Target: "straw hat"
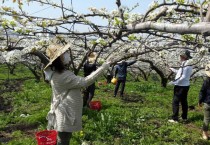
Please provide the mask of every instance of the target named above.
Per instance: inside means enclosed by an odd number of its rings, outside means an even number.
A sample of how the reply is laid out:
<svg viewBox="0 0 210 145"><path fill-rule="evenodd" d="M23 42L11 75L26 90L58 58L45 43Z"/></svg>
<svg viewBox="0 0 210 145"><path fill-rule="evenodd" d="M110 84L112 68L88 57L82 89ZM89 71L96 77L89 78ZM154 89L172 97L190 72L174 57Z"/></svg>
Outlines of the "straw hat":
<svg viewBox="0 0 210 145"><path fill-rule="evenodd" d="M88 61L92 63L94 63L96 59L96 57L97 57L95 52L94 52L90 53L90 55L88 57Z"/></svg>
<svg viewBox="0 0 210 145"><path fill-rule="evenodd" d="M70 48L70 44L67 44L64 46L56 44L52 44L54 45L50 45L46 50L46 55L47 55L49 59L49 63L46 65L44 69L45 69L50 65L51 65L53 61L65 52Z"/></svg>
<svg viewBox="0 0 210 145"><path fill-rule="evenodd" d="M205 68L205 72L208 77L210 77L210 64L207 64Z"/></svg>
<svg viewBox="0 0 210 145"><path fill-rule="evenodd" d="M185 51L181 51L180 56L183 56L187 58L187 59L191 59L192 57L190 55L190 51L188 50L183 50Z"/></svg>

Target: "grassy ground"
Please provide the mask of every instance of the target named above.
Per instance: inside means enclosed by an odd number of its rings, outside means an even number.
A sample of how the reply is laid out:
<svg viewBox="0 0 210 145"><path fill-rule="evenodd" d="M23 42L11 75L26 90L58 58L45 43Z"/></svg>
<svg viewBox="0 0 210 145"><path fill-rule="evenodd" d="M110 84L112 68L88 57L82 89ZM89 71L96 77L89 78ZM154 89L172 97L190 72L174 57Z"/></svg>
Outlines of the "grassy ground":
<svg viewBox="0 0 210 145"><path fill-rule="evenodd" d="M134 82L130 81L126 83L125 95L123 99L118 96L114 99L113 94L114 86L111 84L97 86L96 93L94 100L100 100L102 103L102 110L98 112L84 108L83 111L83 128L82 132L74 133L71 142L72 145L78 145L84 142L95 145L161 145L195 145L205 145L210 144L210 141L205 141L201 139L201 129L203 116L202 109L197 107L199 89L201 88L202 81L198 81L192 84L189 93L188 98L189 106L195 106L195 109L189 110L189 120L187 123L181 122L177 124L170 124L167 121L172 112L171 106L173 86L169 86L166 88L161 88L158 82L151 81L147 82ZM35 132L46 129L46 115L49 110L51 91L50 86L44 82L37 82L33 79L29 78L33 76L28 72L21 73L18 69L15 76L10 76L10 80L7 79L6 68L1 67L0 72L1 79L0 82L1 83L0 87L1 91L0 96L0 144L19 145L36 145ZM98 81L104 82L103 79ZM20 68L19 69L24 70L24 68ZM26 77L29 79L24 79Z"/></svg>

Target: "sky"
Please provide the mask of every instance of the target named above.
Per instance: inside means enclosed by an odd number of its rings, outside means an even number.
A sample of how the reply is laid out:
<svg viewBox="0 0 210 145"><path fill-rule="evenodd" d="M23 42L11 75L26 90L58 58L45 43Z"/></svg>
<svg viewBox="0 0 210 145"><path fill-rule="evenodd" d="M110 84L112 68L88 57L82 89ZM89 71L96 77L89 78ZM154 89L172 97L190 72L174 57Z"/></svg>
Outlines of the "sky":
<svg viewBox="0 0 210 145"><path fill-rule="evenodd" d="M88 7L105 8L111 11L112 10L117 9L117 5L115 4L116 0L72 0L73 2L73 6L74 10L82 14L82 13L86 13L89 12ZM25 3L23 9L27 11L30 14L32 14L36 16L40 16L47 17L45 16L51 17L60 16L61 12L51 7L50 8L46 6L42 7L40 5L35 2L34 2L29 5L29 6L26 4ZM149 9L149 5L151 4L153 0L121 0L122 5L125 6L132 7L137 3L139 3L139 7L138 7L132 12L139 13L144 13ZM15 8L17 8L17 5L11 1L14 1L12 0L5 0L5 2L4 4L0 3L0 6L9 6ZM64 5L68 7L69 6L70 8L71 4L71 0L64 0ZM60 0L52 0L55 2L60 2ZM162 0L158 0L161 2L162 2Z"/></svg>
<svg viewBox="0 0 210 145"><path fill-rule="evenodd" d="M73 10L80 14L85 14L90 12L88 8L93 7L100 9L101 8L105 8L109 11L115 10L117 9L116 0L67 0L63 0L64 6L70 9L73 4ZM29 15L43 17L54 18L58 18L62 16L62 13L60 9L56 9L53 7L45 6L47 5L42 6L38 3L37 2L33 2L29 3L29 5L25 2L23 5L23 10ZM143 14L149 9L149 5L154 1L152 0L121 0L121 5L124 6L131 8L137 4L137 3L140 5L131 12L135 13ZM5 1L4 3L0 2L0 7L3 6L7 6L11 7L15 9L19 9L17 3L13 3L13 0L3 0ZM94 17L96 18L89 18L92 22L97 24L106 26L108 22L100 18ZM88 27L83 25L77 25L76 24L75 29L79 31L88 31ZM50 0L54 2L55 2L59 4L60 0ZM160 3L163 0L159 0ZM23 2L27 0L22 0ZM72 5L71 6L71 1L72 1Z"/></svg>
<svg viewBox="0 0 210 145"><path fill-rule="evenodd" d="M68 0L63 0L64 4L65 7L70 8L71 6L71 1L72 1L73 6L73 10L80 14L85 14L91 12L87 8L94 7L99 9L101 8L105 8L109 11L115 10L117 9L116 0ZM33 2L28 4L24 2L23 9L23 10L29 14L29 15L42 17L57 18L62 16L62 13L60 9L56 9L52 7L46 6L47 5L42 6L35 2ZM143 14L149 9L149 5L154 1L152 0L121 0L121 5L124 6L131 8L137 4L138 2L139 6L132 11L134 13L138 13ZM17 3L13 3L13 0L3 0L6 1L2 4L0 1L0 6L8 6L17 9L18 7ZM94 23L96 23L102 25L106 25L107 21L104 20L99 18L92 18L94 19L88 18ZM87 31L88 29L87 27L79 25L78 25L74 28L80 31ZM60 4L60 0L50 0L52 1ZM159 0L160 3L163 0ZM22 0L23 2L26 0Z"/></svg>

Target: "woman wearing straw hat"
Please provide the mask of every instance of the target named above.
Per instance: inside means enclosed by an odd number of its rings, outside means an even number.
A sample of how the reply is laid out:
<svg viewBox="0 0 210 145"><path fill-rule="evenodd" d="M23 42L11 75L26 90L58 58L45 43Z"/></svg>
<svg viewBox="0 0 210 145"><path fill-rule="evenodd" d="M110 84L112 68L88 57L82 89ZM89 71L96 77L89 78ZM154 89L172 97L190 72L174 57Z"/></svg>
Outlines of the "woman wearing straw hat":
<svg viewBox="0 0 210 145"><path fill-rule="evenodd" d="M199 95L199 104L197 104L201 107L203 102L204 105L203 108L204 113L204 117L202 131L203 129L202 135L203 139L208 140L209 136L208 138L208 128L210 120L210 64L207 64L205 68L205 72L207 76L207 79L205 80L204 81L201 89Z"/></svg>
<svg viewBox="0 0 210 145"><path fill-rule="evenodd" d="M57 145L69 145L71 136L72 136L72 132L79 131L82 129L82 116L83 100L82 96L81 89L88 86L94 82L104 71L104 70L108 69L113 60L110 56L105 63L95 71L86 77L76 76L72 71L66 70L64 66L70 62L70 56L67 50L71 47L68 43L66 46L53 45L49 46L46 53L50 60L44 69L44 71L46 78L50 83L52 88L52 93L51 108L47 115L48 125L48 129L54 129L58 132L57 141Z"/></svg>
<svg viewBox="0 0 210 145"><path fill-rule="evenodd" d="M92 72L96 70L96 53L92 52L88 57L88 59L86 63L84 65L84 76L86 77L92 73ZM92 84L85 89L84 94L83 103L84 101L83 106L84 106L88 105L86 106L89 107L89 104L94 96L95 88L95 83Z"/></svg>

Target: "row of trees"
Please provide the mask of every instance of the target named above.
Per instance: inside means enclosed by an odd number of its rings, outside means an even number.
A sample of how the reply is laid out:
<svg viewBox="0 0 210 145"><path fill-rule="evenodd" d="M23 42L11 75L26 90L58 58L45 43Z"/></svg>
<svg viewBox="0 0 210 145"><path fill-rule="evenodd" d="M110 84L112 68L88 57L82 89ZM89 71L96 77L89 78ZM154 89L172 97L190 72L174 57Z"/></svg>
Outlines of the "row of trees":
<svg viewBox="0 0 210 145"><path fill-rule="evenodd" d="M210 24L210 7L208 7L209 0L205 0L202 2L191 0L165 0L162 2L154 1L144 14L132 13L140 4L134 4L131 8L124 6L120 0L116 0L114 4L117 6L117 10L109 11L105 8L97 9L90 6L89 13L82 14L74 9L73 0L65 4L62 0L58 1L42 0L13 0L13 3L17 5L19 9L14 9L7 6L1 6L0 11L1 16L0 21L0 30L1 51L2 63L6 63L12 72L15 63L21 63L28 67L39 80L40 78L39 71L48 61L44 54L48 45L55 42L64 44L71 43L71 57L73 61L70 66L74 73L78 74L87 58L88 54L93 51L99 52L98 62L102 62L111 54L116 53L117 60L138 58L138 63L131 68L132 72L141 76L146 79L148 74L154 72L160 76L161 80L161 85L165 87L170 76L169 67L175 67L179 66L179 52L183 49L188 49L192 52L193 58L191 64L195 66L193 76L202 76L201 71L209 60L208 54L209 46ZM27 4L32 7L34 3L52 7L61 12L61 16L57 18L42 17L30 15L23 9L23 5ZM93 19L101 19L106 24L96 23ZM85 29L81 31L76 30L79 27L84 27Z"/></svg>

